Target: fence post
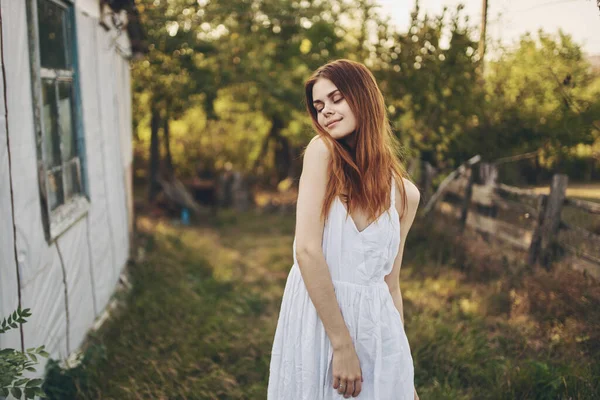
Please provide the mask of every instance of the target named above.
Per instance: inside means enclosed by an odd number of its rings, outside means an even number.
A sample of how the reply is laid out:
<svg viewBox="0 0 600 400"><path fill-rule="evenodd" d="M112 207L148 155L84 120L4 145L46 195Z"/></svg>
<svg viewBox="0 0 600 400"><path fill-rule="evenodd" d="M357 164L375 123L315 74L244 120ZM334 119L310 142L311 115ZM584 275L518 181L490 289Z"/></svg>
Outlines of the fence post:
<svg viewBox="0 0 600 400"><path fill-rule="evenodd" d="M471 203L472 191L473 186L475 179L475 166L471 166L469 169L470 174L469 175L468 182L465 191L461 212L461 217L459 221L460 230L461 232L465 229L468 212L470 201Z"/></svg>
<svg viewBox="0 0 600 400"><path fill-rule="evenodd" d="M426 162L422 162L422 175L421 179L422 183L422 188L423 192L422 193L423 197L422 201L426 203L431 197L433 193L433 180L435 173L435 169L429 162L425 161Z"/></svg>
<svg viewBox="0 0 600 400"><path fill-rule="evenodd" d="M497 206L493 200L493 195L495 188L497 185L498 172L498 168L496 164L484 162L480 162L479 165L479 173L477 174L479 178L479 183L483 185L482 190L485 190L485 194L490 197L487 197L488 202L487 207L484 211L481 212L482 214L490 217L495 218L497 214Z"/></svg>
<svg viewBox="0 0 600 400"><path fill-rule="evenodd" d="M540 252L540 260L543 266L548 269L552 261L554 242L559 229L562 208L566 195L566 190L568 183L568 176L563 174L554 174L550 192L544 212L543 222L541 231Z"/></svg>
<svg viewBox="0 0 600 400"><path fill-rule="evenodd" d="M538 213L532 236L530 247L528 252L528 256L527 261L528 265L533 266L539 258L541 235L541 231L544 219L545 208L547 203L547 195L541 195L538 197L537 208Z"/></svg>

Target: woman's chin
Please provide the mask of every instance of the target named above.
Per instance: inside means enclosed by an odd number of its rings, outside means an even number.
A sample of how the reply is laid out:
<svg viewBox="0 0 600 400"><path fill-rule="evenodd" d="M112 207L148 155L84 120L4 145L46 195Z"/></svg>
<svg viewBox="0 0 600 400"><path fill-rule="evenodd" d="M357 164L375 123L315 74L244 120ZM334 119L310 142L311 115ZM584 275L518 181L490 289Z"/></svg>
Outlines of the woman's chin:
<svg viewBox="0 0 600 400"><path fill-rule="evenodd" d="M342 140L347 139L351 136L352 132L346 133L331 132L330 134L332 138L336 139L337 140Z"/></svg>

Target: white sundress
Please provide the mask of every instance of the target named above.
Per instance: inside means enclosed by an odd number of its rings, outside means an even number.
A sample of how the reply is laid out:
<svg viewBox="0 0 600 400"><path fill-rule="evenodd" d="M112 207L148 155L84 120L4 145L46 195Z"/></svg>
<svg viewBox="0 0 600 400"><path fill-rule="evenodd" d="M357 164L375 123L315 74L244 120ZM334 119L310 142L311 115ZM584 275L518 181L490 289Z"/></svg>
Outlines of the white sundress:
<svg viewBox="0 0 600 400"><path fill-rule="evenodd" d="M359 359L363 377L362 390L357 398L367 400L414 400L414 365L408 341L399 312L395 306L384 277L391 272L400 245L400 221L395 205L394 179L392 179L391 207L363 230L359 231L338 196L332 204L323 231L322 247L331 276L341 312L354 344ZM333 387L332 366L333 349L322 323L310 298L302 277L296 257L296 239L293 244L293 263L286 282L272 348L267 400L315 400L344 399Z"/></svg>

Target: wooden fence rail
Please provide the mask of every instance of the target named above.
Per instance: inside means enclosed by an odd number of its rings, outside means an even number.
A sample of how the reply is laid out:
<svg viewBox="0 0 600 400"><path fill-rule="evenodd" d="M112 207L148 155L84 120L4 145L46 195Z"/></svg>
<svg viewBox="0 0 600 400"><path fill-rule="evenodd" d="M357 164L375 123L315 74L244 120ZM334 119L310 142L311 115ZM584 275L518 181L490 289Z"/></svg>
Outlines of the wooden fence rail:
<svg viewBox="0 0 600 400"><path fill-rule="evenodd" d="M531 265L538 263L547 268L559 257L558 253L562 250L591 265L581 267L600 279L600 257L578 248L559 238L559 233L564 232L590 244L592 252L600 253L600 234L588 230L565 222L560 217L565 206L572 207L585 214L600 215L600 204L588 201L566 197L566 191L568 184L568 177L560 173L553 176L549 194L540 194L533 190L514 187L494 181L498 173L494 164L482 163L480 156L475 156L466 162L458 169L449 174L429 200L424 210L426 215L449 194L461 199L459 209L451 212L458 218L460 230L464 230L467 224L505 241L510 242L527 251L527 263ZM532 227L528 230L521 228L517 224L499 220L495 217L498 210L524 214L532 223ZM476 171L484 165L488 177L493 177L482 184L476 184ZM472 203L490 211L484 214L471 210Z"/></svg>

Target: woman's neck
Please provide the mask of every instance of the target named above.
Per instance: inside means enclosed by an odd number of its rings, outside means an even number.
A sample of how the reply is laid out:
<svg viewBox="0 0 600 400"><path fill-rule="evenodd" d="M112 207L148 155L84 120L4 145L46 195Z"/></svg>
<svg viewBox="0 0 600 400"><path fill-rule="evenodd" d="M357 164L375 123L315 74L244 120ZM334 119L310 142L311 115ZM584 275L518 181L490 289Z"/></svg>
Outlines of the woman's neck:
<svg viewBox="0 0 600 400"><path fill-rule="evenodd" d="M342 139L345 143L346 145L352 149L355 149L356 145L356 139L357 137L356 132L353 132L343 138Z"/></svg>

